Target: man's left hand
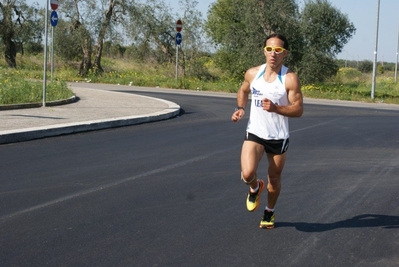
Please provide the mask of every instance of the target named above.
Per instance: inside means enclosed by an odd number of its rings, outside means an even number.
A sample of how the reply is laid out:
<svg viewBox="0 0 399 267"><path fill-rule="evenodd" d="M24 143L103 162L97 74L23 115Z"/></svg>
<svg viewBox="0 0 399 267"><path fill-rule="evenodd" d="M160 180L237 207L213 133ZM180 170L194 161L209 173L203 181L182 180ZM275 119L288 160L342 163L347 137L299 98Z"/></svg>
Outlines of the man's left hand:
<svg viewBox="0 0 399 267"><path fill-rule="evenodd" d="M263 99L262 100L262 104L263 110L265 110L269 112L275 112L276 110L276 105L270 100L266 98L265 98Z"/></svg>

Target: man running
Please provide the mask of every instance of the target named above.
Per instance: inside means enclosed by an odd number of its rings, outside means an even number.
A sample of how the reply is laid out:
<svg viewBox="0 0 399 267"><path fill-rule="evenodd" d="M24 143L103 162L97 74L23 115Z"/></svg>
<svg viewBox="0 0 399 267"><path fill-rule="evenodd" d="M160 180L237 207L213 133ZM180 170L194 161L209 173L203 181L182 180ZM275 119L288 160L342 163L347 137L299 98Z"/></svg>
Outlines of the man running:
<svg viewBox="0 0 399 267"><path fill-rule="evenodd" d="M289 143L289 117L300 117L303 113L303 100L300 83L296 74L283 65L283 60L287 56L289 47L287 39L281 34L275 33L268 36L265 41L264 54L266 58L266 64L250 68L246 71L244 80L237 94L237 107L232 116L233 123L238 121L245 115L245 108L250 92L252 92L250 115L241 152L241 179L250 187L246 201L247 210L251 212L257 209L260 204L260 195L264 188L264 181L257 178L257 170L259 163L265 152L268 160L267 193L267 204L265 208L263 217L260 223L260 228L274 228L274 210L281 188L281 175L286 159L286 153Z"/></svg>

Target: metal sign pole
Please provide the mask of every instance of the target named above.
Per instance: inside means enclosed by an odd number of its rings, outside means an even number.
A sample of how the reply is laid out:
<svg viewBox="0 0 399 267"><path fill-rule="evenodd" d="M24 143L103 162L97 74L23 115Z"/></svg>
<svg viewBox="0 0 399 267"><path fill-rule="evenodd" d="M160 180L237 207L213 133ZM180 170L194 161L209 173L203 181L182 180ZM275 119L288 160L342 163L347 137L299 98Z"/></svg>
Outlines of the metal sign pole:
<svg viewBox="0 0 399 267"><path fill-rule="evenodd" d="M182 38L180 32L182 28L182 22L179 18L176 23L176 30L177 32L175 36L176 54L176 83L178 79L178 50L181 43Z"/></svg>
<svg viewBox="0 0 399 267"><path fill-rule="evenodd" d="M176 43L176 83L178 79L178 46Z"/></svg>
<svg viewBox="0 0 399 267"><path fill-rule="evenodd" d="M45 107L46 105L46 85L47 79L46 75L47 69L47 54L48 36L48 12L49 0L46 1L45 14L45 37L44 56L44 64L43 83L43 95L42 100L43 98L42 106Z"/></svg>
<svg viewBox="0 0 399 267"><path fill-rule="evenodd" d="M51 81L53 81L54 64L54 27L52 27L52 31L51 44Z"/></svg>

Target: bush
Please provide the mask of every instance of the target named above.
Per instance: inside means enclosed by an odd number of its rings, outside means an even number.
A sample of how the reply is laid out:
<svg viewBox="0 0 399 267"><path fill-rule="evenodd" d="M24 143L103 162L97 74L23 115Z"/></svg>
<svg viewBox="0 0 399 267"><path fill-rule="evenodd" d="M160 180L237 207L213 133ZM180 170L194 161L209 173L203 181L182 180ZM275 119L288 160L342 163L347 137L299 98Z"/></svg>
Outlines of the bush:
<svg viewBox="0 0 399 267"><path fill-rule="evenodd" d="M368 73L372 72L373 68L373 62L372 62L368 60L364 60L364 61L359 62L358 70L362 72L363 73Z"/></svg>
<svg viewBox="0 0 399 267"><path fill-rule="evenodd" d="M384 74L385 69L383 65L378 65L377 69L379 74Z"/></svg>
<svg viewBox="0 0 399 267"><path fill-rule="evenodd" d="M29 42L24 45L24 49L26 53L34 55L37 55L43 52L43 45L39 43L31 42Z"/></svg>

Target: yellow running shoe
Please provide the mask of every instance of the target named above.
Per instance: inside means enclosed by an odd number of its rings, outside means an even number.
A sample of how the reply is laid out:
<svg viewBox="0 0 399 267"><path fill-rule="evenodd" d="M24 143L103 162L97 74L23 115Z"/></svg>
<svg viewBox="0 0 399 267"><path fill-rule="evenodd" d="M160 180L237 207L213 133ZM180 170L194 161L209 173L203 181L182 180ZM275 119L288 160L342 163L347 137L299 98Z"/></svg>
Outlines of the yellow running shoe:
<svg viewBox="0 0 399 267"><path fill-rule="evenodd" d="M246 203L247 210L251 212L257 209L260 204L260 195L264 188L264 181L259 179L258 178L259 187L258 191L254 193L248 192Z"/></svg>
<svg viewBox="0 0 399 267"><path fill-rule="evenodd" d="M260 223L260 226L258 227L265 229L270 229L274 228L274 221L275 219L274 212L266 210L265 209L263 217Z"/></svg>

